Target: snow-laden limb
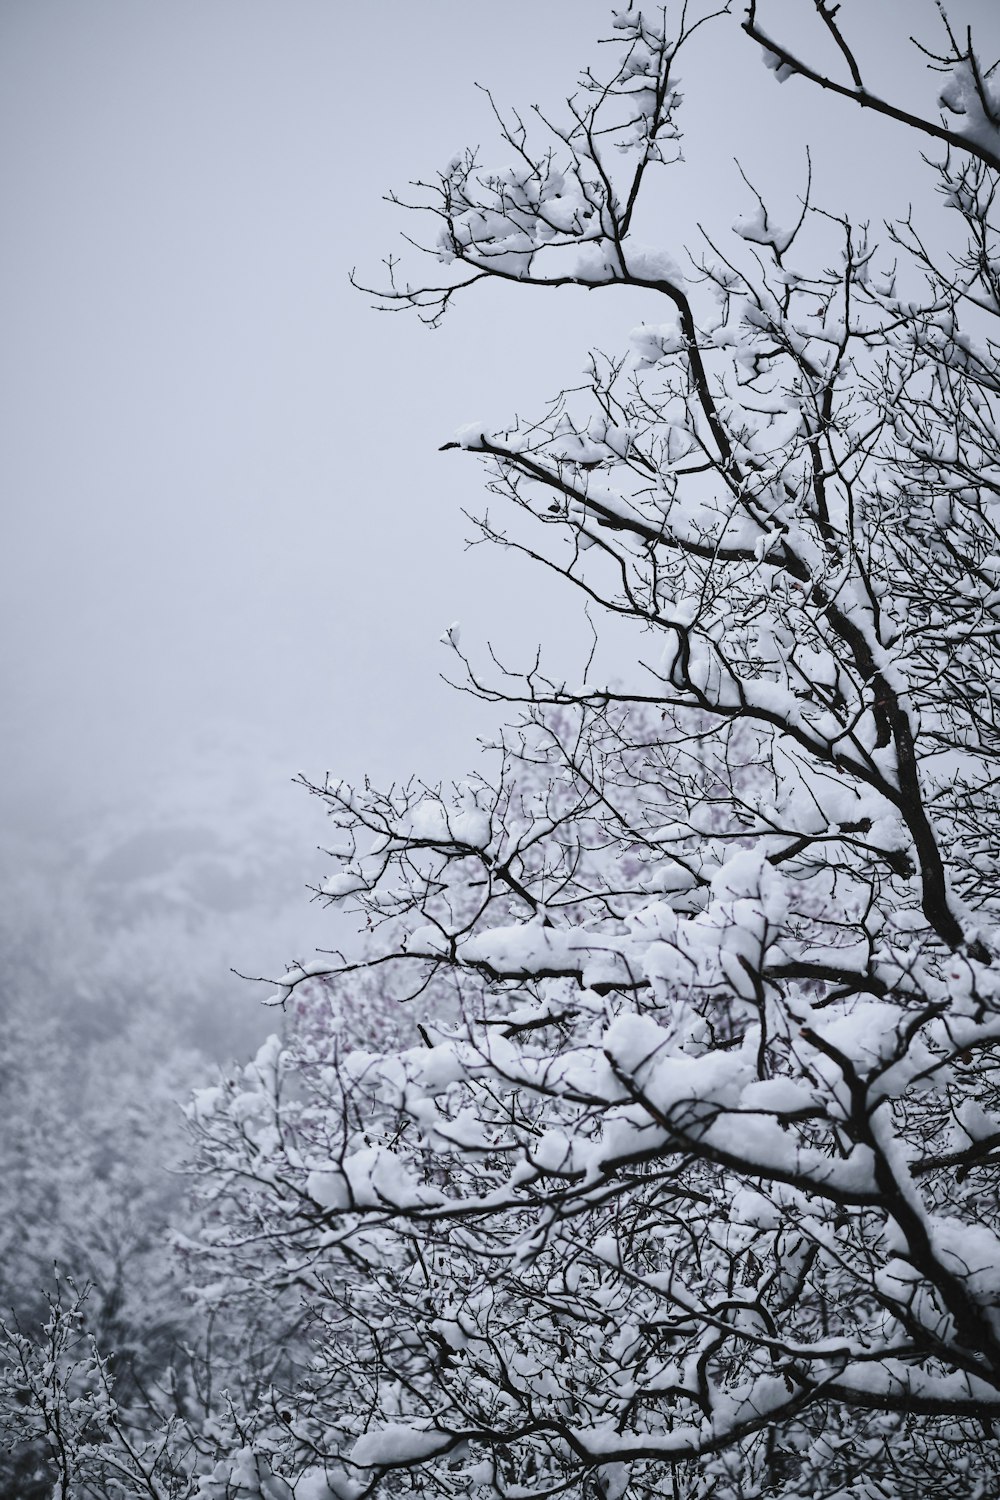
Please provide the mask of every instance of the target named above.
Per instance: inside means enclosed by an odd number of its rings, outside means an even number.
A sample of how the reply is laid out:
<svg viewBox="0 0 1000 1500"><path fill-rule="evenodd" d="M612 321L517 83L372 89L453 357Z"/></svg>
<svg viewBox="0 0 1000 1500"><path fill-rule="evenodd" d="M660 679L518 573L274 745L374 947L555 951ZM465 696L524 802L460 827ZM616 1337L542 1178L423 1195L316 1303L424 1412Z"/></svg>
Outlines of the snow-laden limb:
<svg viewBox="0 0 1000 1500"><path fill-rule="evenodd" d="M1000 264L988 154L940 168L945 201L969 235L968 253L941 267L911 221L888 231L888 247L804 201L778 217L758 197L724 244L709 232L697 257L635 242L636 206L677 135L676 52L693 19L631 6L615 12L615 61L604 83L589 74L560 119L498 119L511 164L494 171L461 154L428 190L436 282L389 286L385 299L434 320L472 283L639 287L651 314L622 357L593 357L584 387L566 391L539 418L461 427L443 461L482 463L497 505L478 522L478 538L517 550L582 593L590 621L630 643L612 677L597 644L581 670L480 668L451 628L445 640L464 689L519 708L488 770L457 785L311 783L333 826L319 898L361 919L364 953L291 968L280 983L287 1035L194 1104L201 1178L212 1213L202 1248L206 1297L299 1287L316 1357L261 1417L271 1468L344 1494L655 1497L980 1495L1000 1488L1000 1217L997 761L1000 756L1000 425ZM816 6L849 71L856 64L830 5ZM777 69L816 76L774 44Z"/></svg>
<svg viewBox="0 0 1000 1500"><path fill-rule="evenodd" d="M1000 157L1000 95L993 80L981 70L974 53L970 51L955 60L950 73L939 95L940 103L949 114L957 117L956 125L966 143L995 158Z"/></svg>
<svg viewBox="0 0 1000 1500"><path fill-rule="evenodd" d="M433 241L425 247L437 265L450 273L443 282L400 283L391 260L389 286L369 289L382 307L413 306L427 323L437 324L458 292L488 276L542 287L575 284L594 287L632 279L621 253L648 170L682 160L677 116L682 100L676 81L676 59L700 26L726 12L725 4L684 7L679 16L627 6L615 11L613 44L620 55L612 77L600 80L586 70L559 121L536 108L533 113L546 142L540 150L531 142L529 125L515 110L505 117L487 95L510 160L500 167L485 166L473 150L455 155L433 181L412 183L413 200L390 194L392 201L430 215L437 225ZM681 277L678 267L659 250L635 270L636 275Z"/></svg>
<svg viewBox="0 0 1000 1500"><path fill-rule="evenodd" d="M901 47L907 40L918 48L936 74L946 73L946 82L938 87L938 102L946 113L940 117L908 110L867 86L859 65L857 43L846 34L839 19L840 6L825 0L815 0L815 10L840 55L840 70L810 64L804 56L765 30L758 16L758 0L747 0L743 29L761 49L761 60L780 82L798 76L863 108L884 116L959 151L967 152L994 172L1000 169L1000 105L992 75L995 68L984 63L976 50L971 27L967 27L964 41L960 40L943 5L938 7L947 43L945 53L937 53L908 36L900 36Z"/></svg>

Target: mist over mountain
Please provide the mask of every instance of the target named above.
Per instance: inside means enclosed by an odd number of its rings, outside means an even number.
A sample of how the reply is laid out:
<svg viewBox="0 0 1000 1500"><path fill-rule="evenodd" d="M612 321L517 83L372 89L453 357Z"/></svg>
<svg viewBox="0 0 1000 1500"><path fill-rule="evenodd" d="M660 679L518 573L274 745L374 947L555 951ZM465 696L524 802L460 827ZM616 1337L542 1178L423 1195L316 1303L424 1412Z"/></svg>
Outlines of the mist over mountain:
<svg viewBox="0 0 1000 1500"><path fill-rule="evenodd" d="M59 1015L84 1044L113 1017L140 1016L163 1004L178 1046L192 1047L212 1059L243 1054L274 1024L274 1015L259 1004L267 994L233 972L265 976L281 973L291 959L306 955L327 936L322 912L306 885L322 871L323 817L281 764L261 763L255 749L216 739L193 749L186 765L169 778L151 777L135 787L69 809L55 825L23 808L0 857L1 1000L6 1010L29 998L35 1013Z"/></svg>

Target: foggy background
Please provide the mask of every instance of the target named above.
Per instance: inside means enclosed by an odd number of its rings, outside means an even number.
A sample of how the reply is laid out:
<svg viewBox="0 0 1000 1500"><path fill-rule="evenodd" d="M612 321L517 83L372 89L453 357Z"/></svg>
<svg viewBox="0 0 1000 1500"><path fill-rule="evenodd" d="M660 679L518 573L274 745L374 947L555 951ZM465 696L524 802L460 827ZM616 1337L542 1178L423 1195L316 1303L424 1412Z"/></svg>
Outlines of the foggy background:
<svg viewBox="0 0 1000 1500"><path fill-rule="evenodd" d="M140 985L165 968L204 1003L213 1045L224 1049L270 1023L228 968L271 974L330 939L329 921L305 889L323 873L321 809L291 782L295 773L438 779L469 771L498 714L444 688L442 630L460 619L464 646L481 659L487 637L515 663L543 639L572 673L591 644L575 604L512 559L463 546L483 485L473 460L437 450L460 424L530 414L579 377L588 348L623 349L630 329L660 311L635 293L534 293L490 287L473 291L433 334L405 315L375 314L347 276L378 284L382 258L422 226L380 200L478 141L487 164L506 160L479 80L505 105L557 107L583 65L603 66L595 37L609 34L609 5L592 0L364 0L6 0L0 7L0 319L0 493L3 497L2 667L5 942L33 955L57 952L98 991L112 959ZM659 173L656 236L679 259L699 220L721 237L750 202L732 157L772 199L778 220L794 218L812 146L815 202L874 221L904 213L912 197L936 211L913 137L793 79L779 87L733 20L707 28L682 61L686 166ZM844 0L841 17L877 87L934 113L935 87L905 37L942 40L931 0ZM761 17L777 34L805 36L811 58L831 53L804 0L777 0ZM995 56L1000 22L988 0L953 10L978 21L982 51Z"/></svg>

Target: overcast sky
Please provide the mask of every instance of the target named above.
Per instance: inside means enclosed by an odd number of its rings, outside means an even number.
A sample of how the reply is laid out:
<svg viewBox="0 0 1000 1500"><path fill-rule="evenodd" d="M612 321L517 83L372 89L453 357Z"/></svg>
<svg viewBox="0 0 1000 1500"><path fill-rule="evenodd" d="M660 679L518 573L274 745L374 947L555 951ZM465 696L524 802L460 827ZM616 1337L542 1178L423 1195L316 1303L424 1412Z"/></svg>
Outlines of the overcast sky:
<svg viewBox="0 0 1000 1500"><path fill-rule="evenodd" d="M347 283L351 266L371 280L407 225L380 198L472 142L502 162L478 79L512 104L556 103L607 30L608 5L591 0L145 0L5 0L0 6L0 317L0 485L5 513L2 599L5 800L58 819L67 808L137 790L147 776L182 785L194 746L225 741L272 774L457 774L474 762L473 737L490 719L440 686L442 629L458 617L473 648L489 636L516 655L541 636L586 655L575 614L506 559L465 552L462 506L475 508L482 486L473 461L436 451L459 424L531 411L578 377L588 347L622 348L630 328L659 313L628 294L539 296L495 289L465 301L436 335L406 317L378 316ZM812 142L819 200L881 218L920 196L934 210L912 139L794 81L779 87L731 22L685 61L688 166L662 177L661 233L673 253L697 217L724 232L746 203L731 157L794 208ZM937 40L931 0L844 0L843 19L857 18L875 77L905 90L921 79L904 40L911 30ZM809 11L805 0L781 0L780 13ZM989 0L977 0L972 15L990 20ZM918 82L932 110L934 84Z"/></svg>

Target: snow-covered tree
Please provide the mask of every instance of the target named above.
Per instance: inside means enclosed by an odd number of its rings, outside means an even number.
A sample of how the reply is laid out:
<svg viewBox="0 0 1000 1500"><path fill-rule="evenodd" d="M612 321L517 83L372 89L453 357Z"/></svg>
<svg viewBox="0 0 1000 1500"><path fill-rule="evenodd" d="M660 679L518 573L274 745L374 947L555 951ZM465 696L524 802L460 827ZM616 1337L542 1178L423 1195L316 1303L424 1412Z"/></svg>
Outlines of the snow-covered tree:
<svg viewBox="0 0 1000 1500"><path fill-rule="evenodd" d="M947 29L935 66L943 120L913 115L865 83L834 6L813 2L846 71L828 77L766 31L752 7L745 26L779 79L797 73L922 133L958 248L938 251L916 212L875 239L803 201L785 228L758 199L725 242L714 229L689 256L638 240L647 198L679 156L678 54L709 17L633 4L614 13L610 73L588 73L560 116L498 116L507 165L491 170L472 152L457 157L409 204L430 217L428 279L394 279L383 300L435 322L472 286L632 288L663 310L538 420L464 429L451 447L480 458L506 514L482 517L480 536L526 554L583 594L598 638L578 682L543 668L483 674L448 633L469 690L520 707L489 773L453 787L314 785L337 829L322 895L363 918L367 954L289 969L278 996L293 1012L289 1033L192 1105L209 1222L200 1251L203 1299L301 1299L294 1352L244 1422L228 1425L200 1495L357 1500L368 1494L621 1497L989 1497L1000 1488L1000 1336L998 855L1000 246L993 207L1000 161L1000 91L969 39Z"/></svg>
<svg viewBox="0 0 1000 1500"><path fill-rule="evenodd" d="M181 1208L182 1188L176 1168L184 1150L178 1099L204 1062L177 1041L174 1016L156 1012L139 996L131 1014L115 1015L112 996L95 1003L69 961L45 965L8 910L5 928L24 941L26 952L3 966L0 982L0 1013L4 1028L0 1091L4 1114L0 1156L0 1491L29 1499L51 1495L56 1471L43 1413L25 1397L25 1368L36 1370L35 1392L51 1398L79 1365L76 1355L86 1348L89 1374L124 1407L170 1366L190 1318L169 1245L171 1221ZM61 933L68 945L80 932L68 922ZM80 1393L67 1398L67 1412Z"/></svg>
<svg viewBox="0 0 1000 1500"><path fill-rule="evenodd" d="M218 1298L207 1316L191 1301L187 1258L173 1243L182 1230L194 1231L180 1166L186 1147L182 1103L196 1081L218 1072L208 1060L219 1046L241 1049L266 1029L242 1003L236 980L226 990L227 965L245 949L246 934L286 915L274 900L291 868L292 839L271 800L249 795L239 760L232 753L230 784L217 787L199 758L188 769L183 810L160 785L149 784L139 804L64 816L56 833L34 828L31 837L7 837L0 860L0 1111L0 1493L24 1500L47 1500L57 1482L66 1497L148 1494L153 1480L177 1495L217 1446L204 1427L252 1407L275 1371L274 1352L294 1320L268 1302L255 1323Z"/></svg>
<svg viewBox="0 0 1000 1500"><path fill-rule="evenodd" d="M525 553L581 590L593 614L633 629L631 670L601 679L596 655L578 686L541 668L486 678L449 634L471 691L524 708L504 740L498 774L449 789L316 786L339 830L325 896L362 912L375 949L362 966L332 961L284 976L285 999L322 982L348 1006L352 986L385 974L409 985L420 1038L352 1050L332 1027L263 1054L238 1088L200 1103L207 1171L237 1183L255 1254L278 1282L298 1279L321 1338L271 1440L274 1471L307 1476L310 1493L406 1489L406 1493L851 1496L992 1493L1000 1479L1000 1242L997 1219L997 758L1000 450L996 430L1000 248L992 215L1000 146L1000 95L972 46L947 32L940 123L910 116L866 87L832 6L815 5L852 78L839 91L945 143L937 181L965 243L953 256L932 253L915 217L887 230L887 245L803 202L786 229L759 199L723 247L712 237L688 261L638 242L634 228L661 166L679 157L677 53L701 21L633 5L614 14L618 60L609 78L587 73L562 118L499 118L509 165L494 171L466 152L410 203L434 223L429 280L395 279L382 299L436 322L475 283L638 288L662 305L662 320L637 330L630 358L593 359L586 392L565 393L543 417L503 429L465 428L451 445L480 457L513 519L482 518L480 536ZM777 73L830 82L763 30L752 8L745 26Z"/></svg>

